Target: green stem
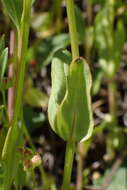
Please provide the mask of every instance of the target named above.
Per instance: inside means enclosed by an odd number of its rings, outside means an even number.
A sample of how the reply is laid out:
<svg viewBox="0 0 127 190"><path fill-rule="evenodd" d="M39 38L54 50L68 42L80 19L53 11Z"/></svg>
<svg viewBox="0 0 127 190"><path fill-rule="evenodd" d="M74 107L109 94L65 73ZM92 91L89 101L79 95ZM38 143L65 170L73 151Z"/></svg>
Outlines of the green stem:
<svg viewBox="0 0 127 190"><path fill-rule="evenodd" d="M76 22L75 15L74 4L73 0L66 0L67 8L67 14L69 27L70 37L71 42L72 56L74 60L76 58L79 57L79 51L78 42L77 31Z"/></svg>
<svg viewBox="0 0 127 190"><path fill-rule="evenodd" d="M108 81L108 85L109 99L109 110L111 117L112 123L115 124L117 123L117 110L116 101L117 103L116 98L116 93L117 95L116 91L117 93L116 86L116 81L115 83L114 79Z"/></svg>
<svg viewBox="0 0 127 190"><path fill-rule="evenodd" d="M21 29L18 33L19 45L18 60L19 58L19 66L17 72L17 78L16 95L16 99L14 111L14 119L13 123L15 127L15 123L17 123L19 115L20 115L20 109L22 102L23 89L24 79L26 63L26 58L28 42L29 30L30 18L31 8L32 0L24 0L24 10L22 20Z"/></svg>
<svg viewBox="0 0 127 190"><path fill-rule="evenodd" d="M6 92L2 91L2 95L3 101L4 109L6 120L7 123L8 121L8 115L6 107L7 107L6 104L7 106L6 101L5 93Z"/></svg>
<svg viewBox="0 0 127 190"><path fill-rule="evenodd" d="M72 167L74 158L75 148L75 142L68 142L66 146L65 162L64 171L63 186L62 190L69 190L69 186L71 178Z"/></svg>
<svg viewBox="0 0 127 190"><path fill-rule="evenodd" d="M78 40L77 33L76 22L75 15L74 4L73 0L66 0L67 8L67 13L69 28L71 44L72 54L72 58L75 59L79 57L79 53ZM71 178L72 168L74 157L76 143L72 140L70 138L70 141L68 141L66 146L65 161L64 172L63 183L62 190L68 190L69 188Z"/></svg>
<svg viewBox="0 0 127 190"><path fill-rule="evenodd" d="M83 172L83 166L84 154L83 156L82 151L84 151L84 143L79 143L77 148L78 148L77 163L77 173L76 186L76 190L82 190L83 182L83 174L82 176Z"/></svg>
<svg viewBox="0 0 127 190"><path fill-rule="evenodd" d="M17 74L15 82L16 83L15 88L15 102L13 119L11 125L11 127L9 128L5 142L2 153L2 158L5 162L6 166L5 171L3 183L1 190L9 190L12 182L16 173L18 165L17 154L17 150L23 130L22 128L22 124L20 123L19 122L21 111L22 102L23 88L25 71L26 61L26 57L28 42L29 33L30 17L32 2L32 0L24 0L23 3L23 13L21 23L21 27L19 31L18 32L18 58L18 63L17 61L18 67L16 64L16 69L18 69L16 74Z"/></svg>

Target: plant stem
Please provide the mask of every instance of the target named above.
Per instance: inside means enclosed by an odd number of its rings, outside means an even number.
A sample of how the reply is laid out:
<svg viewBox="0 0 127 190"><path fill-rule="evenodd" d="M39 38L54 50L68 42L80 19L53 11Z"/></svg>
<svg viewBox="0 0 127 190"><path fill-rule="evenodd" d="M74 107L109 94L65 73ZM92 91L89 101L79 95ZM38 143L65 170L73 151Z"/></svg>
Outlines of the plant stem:
<svg viewBox="0 0 127 190"><path fill-rule="evenodd" d="M117 110L116 101L117 103L116 98L117 91L116 88L116 83L114 79L108 81L108 85L109 99L109 110L111 117L112 123L116 124L117 122Z"/></svg>
<svg viewBox="0 0 127 190"><path fill-rule="evenodd" d="M18 57L19 63L18 63L19 65L17 73L17 83L16 88L17 86L16 95L16 99L14 111L14 120L13 122L14 124L17 123L19 115L20 115L20 111L22 100L24 79L26 63L26 58L28 42L29 30L30 18L31 8L32 0L28 0L26 1L24 0L24 10L22 22L21 29L18 33L18 37L19 41L18 45L19 45Z"/></svg>
<svg viewBox="0 0 127 190"><path fill-rule="evenodd" d="M92 12L92 5L91 1L87 0L86 0L86 4L87 10L86 9L87 13L88 25L91 26L92 20L92 15L93 17Z"/></svg>
<svg viewBox="0 0 127 190"><path fill-rule="evenodd" d="M16 67L17 71L16 69L17 74L15 82L15 98L14 113L12 121L11 126L8 131L2 153L2 158L5 162L6 166L5 171L3 183L1 190L9 190L12 182L16 173L18 167L17 152L18 144L19 146L21 136L23 131L21 121L19 124L19 119L21 119L21 114L22 100L23 90L24 78L26 62L26 57L28 42L29 31L30 19L31 8L32 4L32 0L24 0L23 3L23 13L21 23L21 27L19 31L18 32L18 61Z"/></svg>
<svg viewBox="0 0 127 190"><path fill-rule="evenodd" d="M13 118L13 114L14 102L14 87L10 88L8 90L8 114L9 122L11 122ZM16 38L15 37L15 32L12 30L10 33L10 56L11 58L14 57L15 47ZM8 69L8 77L9 79L13 79L14 75L14 62L11 61L9 64Z"/></svg>
<svg viewBox="0 0 127 190"><path fill-rule="evenodd" d="M74 59L78 57L79 57L79 51L78 42L77 31L76 22L75 15L74 4L73 0L66 0L67 8L67 13L69 28L70 36L71 44L72 54L72 58Z"/></svg>
<svg viewBox="0 0 127 190"><path fill-rule="evenodd" d="M82 190L83 180L82 174L83 172L83 164L84 156L81 152L82 150L80 149L84 149L84 144L83 143L79 143L78 146L78 151L77 166L77 175L76 186L76 190Z"/></svg>
<svg viewBox="0 0 127 190"><path fill-rule="evenodd" d="M78 42L77 31L75 15L74 4L73 0L66 0L67 8L67 13L69 28L71 44L72 54L72 58L75 59L79 57L79 51ZM63 183L62 190L68 190L71 178L72 168L74 157L76 143L72 140L71 141L72 136L70 139L71 140L67 142L66 148L65 159L64 172Z"/></svg>
<svg viewBox="0 0 127 190"><path fill-rule="evenodd" d="M62 190L69 190L69 186L71 177L72 168L74 156L75 150L75 142L67 142L66 148L65 159L64 174L63 182L63 186Z"/></svg>

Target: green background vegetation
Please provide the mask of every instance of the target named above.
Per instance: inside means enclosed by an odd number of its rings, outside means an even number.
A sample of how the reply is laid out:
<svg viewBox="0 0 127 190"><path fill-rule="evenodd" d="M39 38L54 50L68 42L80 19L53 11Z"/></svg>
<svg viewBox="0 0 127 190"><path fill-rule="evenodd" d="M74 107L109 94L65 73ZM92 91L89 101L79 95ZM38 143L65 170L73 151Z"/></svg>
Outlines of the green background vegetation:
<svg viewBox="0 0 127 190"><path fill-rule="evenodd" d="M127 128L127 64L127 0L75 0L73 5L73 1L65 0L0 0L0 111L0 190L97 190L101 189L106 190L125 190L127 182L126 175L127 165L126 161L127 155L126 144ZM67 142L66 154L65 151L66 140ZM65 153L66 157L64 162ZM71 177L71 183L69 183Z"/></svg>

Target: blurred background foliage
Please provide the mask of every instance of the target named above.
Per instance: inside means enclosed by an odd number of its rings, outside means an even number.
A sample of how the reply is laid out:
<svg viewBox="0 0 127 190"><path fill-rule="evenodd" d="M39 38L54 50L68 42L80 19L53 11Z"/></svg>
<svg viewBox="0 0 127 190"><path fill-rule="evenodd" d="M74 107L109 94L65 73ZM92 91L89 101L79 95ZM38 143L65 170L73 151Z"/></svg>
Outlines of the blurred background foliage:
<svg viewBox="0 0 127 190"><path fill-rule="evenodd" d="M94 119L95 126L92 138L86 142L82 143L78 146L73 169L71 189L81 190L90 189L125 190L127 182L126 176L127 168L126 158L127 154L127 78L127 0L75 0L76 21L80 48L80 55L84 57L90 65L93 78L92 96ZM29 43L29 48L27 54L27 72L25 77L24 96L24 102L23 106L24 112L24 124L26 128L24 135L25 140L24 147L32 147L32 151L35 150L42 156L42 164L46 172L46 176L42 168L36 168L35 171L25 173L21 165L19 174L16 183L22 182L20 189L37 190L41 189L48 190L54 190L59 189L62 180L64 157L65 142L63 141L51 131L47 117L47 110L48 100L51 90L50 69L51 65L51 61L56 51L67 48L70 51L70 42L68 32L66 9L64 0L35 0L32 9L31 25ZM2 141L6 133L6 128L3 128L7 122L6 118L7 88L13 85L13 81L8 79L8 64L12 61L10 56L8 63L3 58L1 52L1 48L4 49L4 45L1 42L0 47L0 61L5 63L0 70L0 90L1 94L0 105L0 136L1 140L0 147L1 152ZM13 25L6 15L0 0L0 35L5 34L5 41L6 46L10 46L10 32L13 31ZM46 181L46 189L43 188ZM3 167L0 166L0 172L1 171ZM4 52L6 55L7 48Z"/></svg>

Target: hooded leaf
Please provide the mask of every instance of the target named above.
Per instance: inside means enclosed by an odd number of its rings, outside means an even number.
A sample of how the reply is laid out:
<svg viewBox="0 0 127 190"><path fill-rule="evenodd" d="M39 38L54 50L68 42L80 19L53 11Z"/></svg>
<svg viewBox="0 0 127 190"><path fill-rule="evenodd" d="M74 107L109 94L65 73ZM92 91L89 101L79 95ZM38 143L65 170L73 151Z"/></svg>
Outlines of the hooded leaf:
<svg viewBox="0 0 127 190"><path fill-rule="evenodd" d="M91 76L90 71L88 65L83 58L80 58L68 65L69 62L64 63L60 59L56 58L53 59L52 68L52 89L51 96L49 102L49 106L48 111L49 115L49 119L52 129L61 137L65 140L67 141L71 139L72 140L79 142L79 141L88 139L92 132L93 126L92 112L90 95L91 85ZM69 57L68 60L69 61Z"/></svg>
<svg viewBox="0 0 127 190"><path fill-rule="evenodd" d="M85 61L84 59L80 58L70 64L70 71L68 76L67 79L67 84L66 93L57 113L57 126L59 134L67 141L71 138L73 139L71 140L78 141L85 140L91 135L93 127L92 113L90 96L91 84L91 76L88 65Z"/></svg>
<svg viewBox="0 0 127 190"><path fill-rule="evenodd" d="M67 71L68 73L69 67L69 63L71 59L71 56L67 54L69 53L66 51L67 52L62 52L58 51L55 55L54 59L53 57L52 66L51 76L52 78L52 90L51 95L49 100L48 111L48 115L50 124L53 130L56 131L55 128L55 124L56 116L58 109L58 107L63 99L65 95L66 91L66 78L65 71ZM62 60L63 56L64 57L65 62Z"/></svg>

